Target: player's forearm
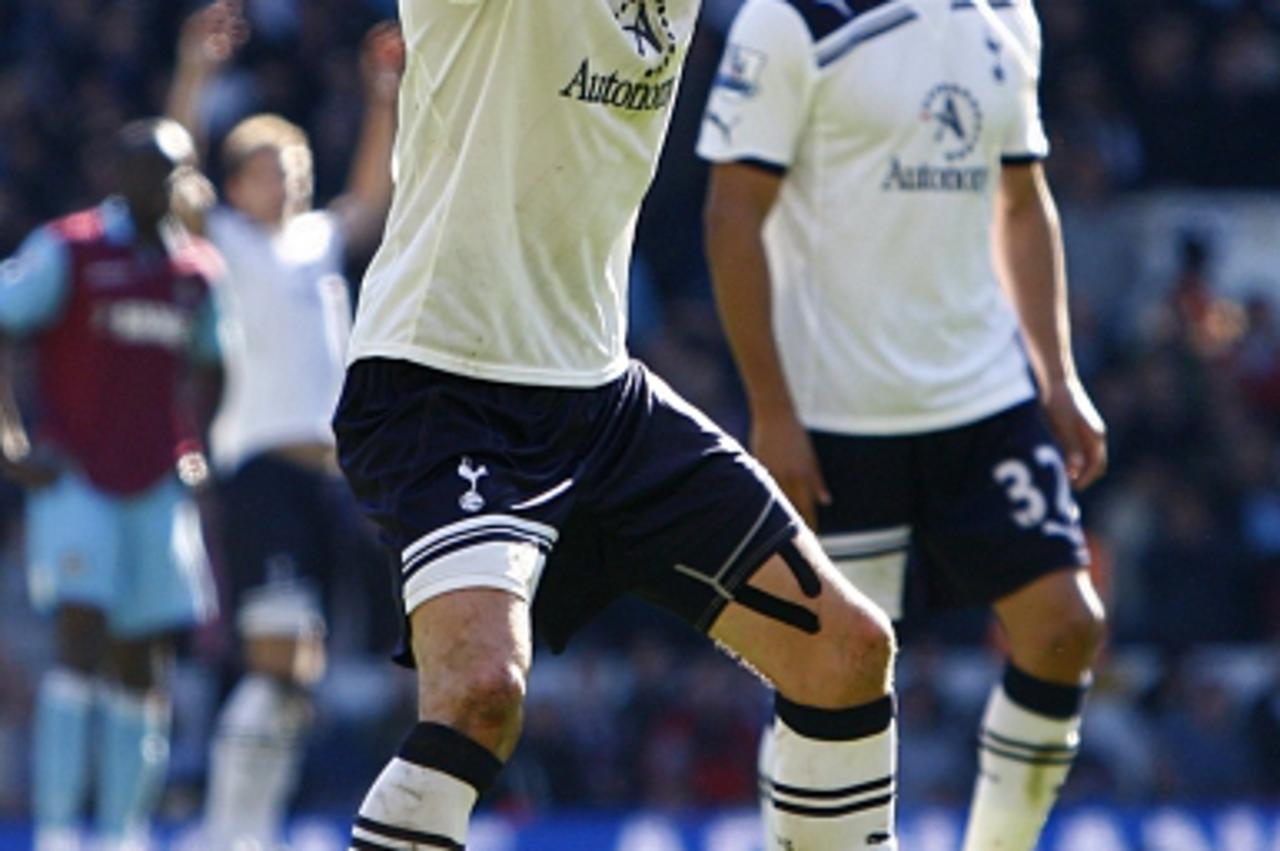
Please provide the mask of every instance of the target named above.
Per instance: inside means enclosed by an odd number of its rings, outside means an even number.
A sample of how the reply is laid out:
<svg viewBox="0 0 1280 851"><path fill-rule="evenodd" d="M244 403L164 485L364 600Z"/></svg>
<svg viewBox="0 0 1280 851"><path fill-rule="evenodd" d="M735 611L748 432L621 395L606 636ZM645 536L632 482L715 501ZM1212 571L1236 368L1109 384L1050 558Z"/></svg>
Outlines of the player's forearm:
<svg viewBox="0 0 1280 851"><path fill-rule="evenodd" d="M0 454L4 463L19 463L27 458L31 453L31 442L24 424L24 419L18 403L15 389L14 364L14 344L7 340L0 340Z"/></svg>
<svg viewBox="0 0 1280 851"><path fill-rule="evenodd" d="M346 224L348 242L358 244L375 239L389 206L393 188L391 172L391 161L396 125L395 100L376 97L367 104L345 195L341 200Z"/></svg>
<svg viewBox="0 0 1280 851"><path fill-rule="evenodd" d="M195 140L199 150L204 151L206 147L206 140L199 114L204 90L208 83L208 75L200 66L190 62L180 62L174 73L166 101L166 114L186 128Z"/></svg>
<svg viewBox="0 0 1280 851"><path fill-rule="evenodd" d="M707 250L712 274L713 286L723 326L745 387L753 421L777 416L794 416L794 406L782 367L773 331L771 282L761 232L762 220L747 212L711 209L706 218Z"/></svg>
<svg viewBox="0 0 1280 851"><path fill-rule="evenodd" d="M1056 209L1047 187L1037 175L1033 191L1017 199L1004 199L997 213L996 250L1003 282L1016 311L1037 377L1045 388L1076 377L1072 352L1066 278L1061 235Z"/></svg>

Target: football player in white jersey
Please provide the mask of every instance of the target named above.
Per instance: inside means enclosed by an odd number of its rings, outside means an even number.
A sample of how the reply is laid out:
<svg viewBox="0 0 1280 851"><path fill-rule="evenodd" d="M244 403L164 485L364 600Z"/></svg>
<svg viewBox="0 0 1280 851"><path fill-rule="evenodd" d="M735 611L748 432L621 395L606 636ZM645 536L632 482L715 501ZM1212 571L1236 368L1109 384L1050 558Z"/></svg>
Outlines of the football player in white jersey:
<svg viewBox="0 0 1280 851"><path fill-rule="evenodd" d="M787 802L778 822L797 850L896 849L893 823L895 736L888 672L893 652L888 619L838 575L763 469L718 428L627 355L624 347L627 274L634 218L653 174L698 11L698 0L401 0L400 13L408 50L395 155L396 188L385 239L367 274L353 332L347 380L334 422L341 464L365 511L378 522L400 562L406 642L399 657L419 672L419 721L370 790L355 821L352 849L463 848L472 809L517 743L534 629L555 649L614 598L628 592L668 609L742 658L776 685L776 790Z"/></svg>
<svg viewBox="0 0 1280 851"><path fill-rule="evenodd" d="M325 210L311 210L311 155L304 132L278 115L255 115L233 127L221 147L226 205L206 210L199 225L226 258L227 273L216 289L225 366L224 395L211 431L212 457L219 481L223 544L245 672L224 703L214 735L205 819L205 844L210 849L266 849L275 847L293 788L311 715L310 689L325 668L322 591L332 570L358 559L362 520L338 471L330 420L341 386L352 313L343 272L345 251L371 248L380 231L391 195L390 157L395 123L395 97L403 60L403 44L394 25L382 25L367 36L361 57L366 109L346 191ZM232 54L246 29L235 2L216 2L194 14L184 26L169 113L199 131L199 100L211 77Z"/></svg>
<svg viewBox="0 0 1280 851"><path fill-rule="evenodd" d="M1078 746L1081 703L1103 632L1103 608L1088 576L1085 543L1071 489L1087 487L1105 467L1104 427L1076 374L1072 357L1060 231L1040 162L1049 149L1038 115L1039 27L1030 0L748 0L736 19L705 115L698 152L713 164L706 218L707 248L722 316L751 404L753 449L816 528L827 552L845 576L898 617L908 552L922 565L929 587L952 602L990 605L1004 628L1012 658L989 700L981 731L980 769L965 844L966 851L1024 851L1033 848ZM762 749L762 775L774 774L767 741Z"/></svg>

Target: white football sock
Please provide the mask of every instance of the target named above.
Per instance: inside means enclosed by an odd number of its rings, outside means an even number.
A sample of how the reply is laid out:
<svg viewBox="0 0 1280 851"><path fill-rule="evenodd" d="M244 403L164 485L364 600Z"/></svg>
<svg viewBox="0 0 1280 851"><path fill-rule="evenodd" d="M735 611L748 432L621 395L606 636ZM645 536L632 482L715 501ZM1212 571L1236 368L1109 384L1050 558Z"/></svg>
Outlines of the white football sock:
<svg viewBox="0 0 1280 851"><path fill-rule="evenodd" d="M311 705L309 695L303 690L261 674L248 674L237 684L221 712L212 748L204 832L209 849L270 849L278 842L289 802L297 782L305 734L310 725Z"/></svg>
<svg viewBox="0 0 1280 851"><path fill-rule="evenodd" d="M1039 681L1011 667L1004 684L996 685L989 698L980 733L979 775L976 781L963 851L1033 851L1078 750L1082 688ZM1039 711L1034 711L1025 704L1037 702ZM1025 699L1020 701L1010 696L1010 691ZM1010 690L1011 676L1016 682ZM1032 694L1026 694L1029 682Z"/></svg>
<svg viewBox="0 0 1280 851"><path fill-rule="evenodd" d="M886 697L873 703L844 710L825 710L799 706L778 696L774 732L771 776L765 780L775 812L770 821L774 831L769 847L797 851L846 851L857 848L872 851L897 851L894 821L896 786L896 738L892 697Z"/></svg>
<svg viewBox="0 0 1280 851"><path fill-rule="evenodd" d="M470 814L479 796L490 786L503 764L485 748L449 727L430 723L418 723L408 736L397 754L384 769L364 799L354 826L350 848L354 851L366 849L397 851L404 849L444 849L460 851L465 845Z"/></svg>

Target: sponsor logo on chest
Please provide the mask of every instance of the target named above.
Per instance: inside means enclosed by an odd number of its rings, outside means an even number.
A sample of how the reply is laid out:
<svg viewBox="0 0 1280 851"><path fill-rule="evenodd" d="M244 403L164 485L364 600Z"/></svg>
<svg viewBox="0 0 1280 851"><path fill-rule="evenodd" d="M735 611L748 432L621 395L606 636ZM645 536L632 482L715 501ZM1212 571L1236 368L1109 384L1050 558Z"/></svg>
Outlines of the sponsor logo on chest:
<svg viewBox="0 0 1280 851"><path fill-rule="evenodd" d="M190 342L191 320L189 313L172 304L144 299L117 299L96 304L93 314L93 326L101 333L120 343L138 346L154 346L174 351L184 348Z"/></svg>
<svg viewBox="0 0 1280 851"><path fill-rule="evenodd" d="M979 100L967 87L954 83L940 83L927 90L917 115L920 131L926 134L935 153L927 162L905 163L896 154L891 157L881 188L886 191L914 191L980 193L988 190L991 169L986 165L961 165L978 147L984 128L984 114Z"/></svg>
<svg viewBox="0 0 1280 851"><path fill-rule="evenodd" d="M680 41L673 26L667 0L610 0L614 21L624 39L630 46L643 69L626 70L611 63L602 64L598 58L584 57L568 81L558 92L560 96L581 102L634 112L656 112L669 106L674 96L677 77Z"/></svg>

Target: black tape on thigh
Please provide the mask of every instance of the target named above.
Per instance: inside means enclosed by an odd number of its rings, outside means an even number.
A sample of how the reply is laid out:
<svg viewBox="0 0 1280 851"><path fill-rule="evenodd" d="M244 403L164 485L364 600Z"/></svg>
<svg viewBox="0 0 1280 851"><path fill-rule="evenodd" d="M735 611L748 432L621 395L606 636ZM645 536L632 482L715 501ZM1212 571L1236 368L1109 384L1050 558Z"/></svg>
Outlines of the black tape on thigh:
<svg viewBox="0 0 1280 851"><path fill-rule="evenodd" d="M810 634L817 634L820 629L820 623L816 614L802 606L747 585L741 585L734 595L736 602L765 616L779 621Z"/></svg>
<svg viewBox="0 0 1280 851"><path fill-rule="evenodd" d="M814 612L802 606L743 583L734 593L734 598L738 603L763 615L791 626L809 634L817 634L820 630L820 620ZM814 568L803 556L793 542L787 541L778 551L805 596L811 599L817 598L821 592L821 583Z"/></svg>
<svg viewBox="0 0 1280 851"><path fill-rule="evenodd" d="M793 541L787 541L778 551L795 578L805 596L811 598L817 598L821 592L821 583L812 565L800 552Z"/></svg>

